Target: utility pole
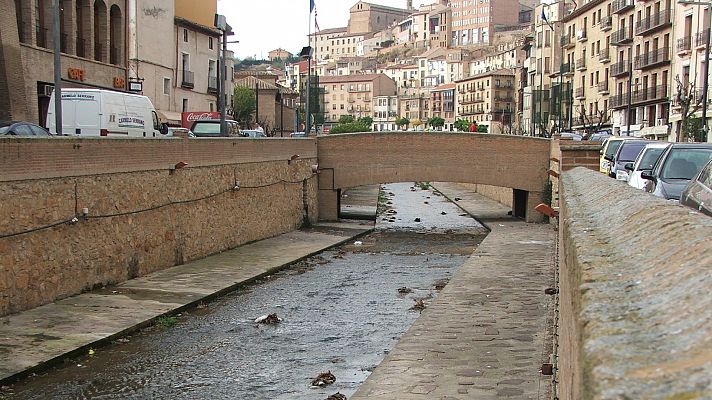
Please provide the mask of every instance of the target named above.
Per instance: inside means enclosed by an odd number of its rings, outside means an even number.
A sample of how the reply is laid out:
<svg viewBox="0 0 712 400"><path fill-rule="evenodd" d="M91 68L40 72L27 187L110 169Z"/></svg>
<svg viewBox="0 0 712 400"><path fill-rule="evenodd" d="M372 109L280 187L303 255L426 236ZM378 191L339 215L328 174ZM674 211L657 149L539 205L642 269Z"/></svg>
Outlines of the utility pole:
<svg viewBox="0 0 712 400"><path fill-rule="evenodd" d="M54 0L53 19L54 65L54 94L55 102L54 106L56 133L58 135L62 135L62 101L61 78L61 46L60 15L60 2L63 0Z"/></svg>

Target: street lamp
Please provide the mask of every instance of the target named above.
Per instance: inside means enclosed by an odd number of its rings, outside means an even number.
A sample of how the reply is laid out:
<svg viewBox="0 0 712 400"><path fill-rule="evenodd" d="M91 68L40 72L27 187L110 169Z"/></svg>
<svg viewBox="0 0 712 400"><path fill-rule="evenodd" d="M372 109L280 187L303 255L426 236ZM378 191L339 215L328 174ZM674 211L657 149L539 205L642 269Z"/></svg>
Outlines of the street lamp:
<svg viewBox="0 0 712 400"><path fill-rule="evenodd" d="M310 104L310 91L311 82L310 84L311 72L311 61L313 54L313 49L310 45L305 47L303 47L300 53L300 58L307 60L307 70L306 91L305 114L305 130L307 137L311 131Z"/></svg>
<svg viewBox="0 0 712 400"><path fill-rule="evenodd" d="M678 4L683 5L698 5L707 6L708 9L705 21L706 30L705 33L705 51L704 66L703 89L703 106L702 111L703 133L703 141L707 141L708 135L708 124L706 115L707 113L708 87L709 64L710 52L710 31L712 27L712 2L682 0L678 0Z"/></svg>
<svg viewBox="0 0 712 400"><path fill-rule="evenodd" d="M548 9L552 5L564 2L566 0L558 0L551 3L542 3L542 19L549 27L551 31L551 44L552 66L554 62L554 49L556 37L555 32L555 28L550 23L559 23L563 22L562 20L548 21L544 13L544 8ZM541 59L542 63L540 78L539 105L539 129L541 134L542 127L541 129L542 122L541 120L543 112L543 76L545 72L545 57L543 57L543 49L546 43L545 36L543 34L542 55ZM561 58L559 71L560 81L562 81L561 76L562 72L561 70L563 62L563 44L561 44L562 51L561 52ZM560 125L560 115L557 123ZM559 92L561 92L561 84L559 87ZM559 104L559 111L561 107L561 101ZM563 13L558 13L559 17ZM558 41L561 41L560 36ZM559 125L559 132L561 130Z"/></svg>

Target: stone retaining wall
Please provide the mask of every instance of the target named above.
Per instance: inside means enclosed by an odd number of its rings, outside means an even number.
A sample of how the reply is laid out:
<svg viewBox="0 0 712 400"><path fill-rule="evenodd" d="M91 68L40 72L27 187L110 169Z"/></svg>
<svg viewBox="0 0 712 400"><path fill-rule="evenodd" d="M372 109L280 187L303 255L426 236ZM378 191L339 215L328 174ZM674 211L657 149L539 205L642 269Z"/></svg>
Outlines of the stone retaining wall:
<svg viewBox="0 0 712 400"><path fill-rule="evenodd" d="M584 168L576 168L563 174L560 223L560 277L559 378L561 399L691 399L712 397L712 248L712 219L684 207L675 205Z"/></svg>
<svg viewBox="0 0 712 400"><path fill-rule="evenodd" d="M289 149L287 141L239 142L235 147L250 143L241 153L250 152L249 157L229 156L215 146L215 165L208 165L211 146L208 142L185 140L168 144L150 140L132 142L132 151L125 143L113 154L107 146L108 142L74 141L87 156L62 168L73 168L77 175L73 177L51 177L56 171L50 167L54 161L72 158L67 154L79 149L58 145L54 152L46 151L42 163L47 168L27 170L23 180L16 180L22 171L17 164L30 163L26 160L13 161L16 155L33 153L20 141L0 141L0 155L6 168L13 173L0 175L0 213L0 316L34 307L96 287L119 282L235 247L239 245L294 230L303 224L305 208L310 222L317 221L316 179L311 166L316 163L315 145L311 153L307 148ZM170 146L177 146L182 153L178 160L189 160L188 167L170 171L165 165L172 155ZM97 153L109 156L105 167L113 173L96 173L101 166ZM60 223L54 227L7 237L3 236L55 224ZM26 141L26 146L51 146L47 141ZM118 160L122 158L131 161L122 173ZM292 162L285 161L297 150L301 156ZM308 141L294 140L295 146L303 146ZM83 207L88 209L88 220L82 217ZM65 222L76 216L79 220L74 224ZM233 191L237 181L241 187ZM165 152L155 151L163 146Z"/></svg>

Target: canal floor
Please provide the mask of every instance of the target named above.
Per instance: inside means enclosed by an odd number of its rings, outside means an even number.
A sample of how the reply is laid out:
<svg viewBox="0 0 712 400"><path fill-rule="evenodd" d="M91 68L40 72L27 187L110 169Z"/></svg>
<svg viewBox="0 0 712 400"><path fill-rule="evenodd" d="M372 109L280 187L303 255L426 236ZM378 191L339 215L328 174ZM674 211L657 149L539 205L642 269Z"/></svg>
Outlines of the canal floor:
<svg viewBox="0 0 712 400"><path fill-rule="evenodd" d="M442 289L486 234L486 230L476 221L438 193L412 184L385 185L383 203L386 209L378 221L376 231L350 243L304 260L283 271L272 274L216 300L185 311L175 319L162 319L157 327L115 341L111 345L92 350L93 354L66 360L62 365L22 381L2 391L0 397L22 399L67 398L119 399L149 398L192 399L196 398L233 399L323 399L336 392L351 396L420 315L413 307L419 299L427 306L433 303ZM336 375L336 382L328 387L312 389L310 382L320 373L329 371ZM255 324L255 317L275 312L283 321L274 325Z"/></svg>

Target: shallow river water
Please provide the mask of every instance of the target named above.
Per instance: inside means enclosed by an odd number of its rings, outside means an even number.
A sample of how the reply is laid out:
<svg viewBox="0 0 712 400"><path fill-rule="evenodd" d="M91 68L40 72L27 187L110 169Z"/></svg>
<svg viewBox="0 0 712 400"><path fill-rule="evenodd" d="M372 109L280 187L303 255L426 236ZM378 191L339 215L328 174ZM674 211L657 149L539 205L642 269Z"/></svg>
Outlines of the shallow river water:
<svg viewBox="0 0 712 400"><path fill-rule="evenodd" d="M417 298L429 304L487 232L473 219L432 190L411 184L383 185L388 210L380 216L374 232L348 244L308 259L205 305L181 314L174 326L149 329L97 350L94 355L65 361L62 365L27 379L2 392L0 398L19 399L323 399L337 391L350 397L420 314L413 307ZM326 370L336 375L336 382L326 387L312 389L310 380ZM275 312L283 320L278 325L254 324L255 317ZM398 293L401 287L411 289L410 293Z"/></svg>

